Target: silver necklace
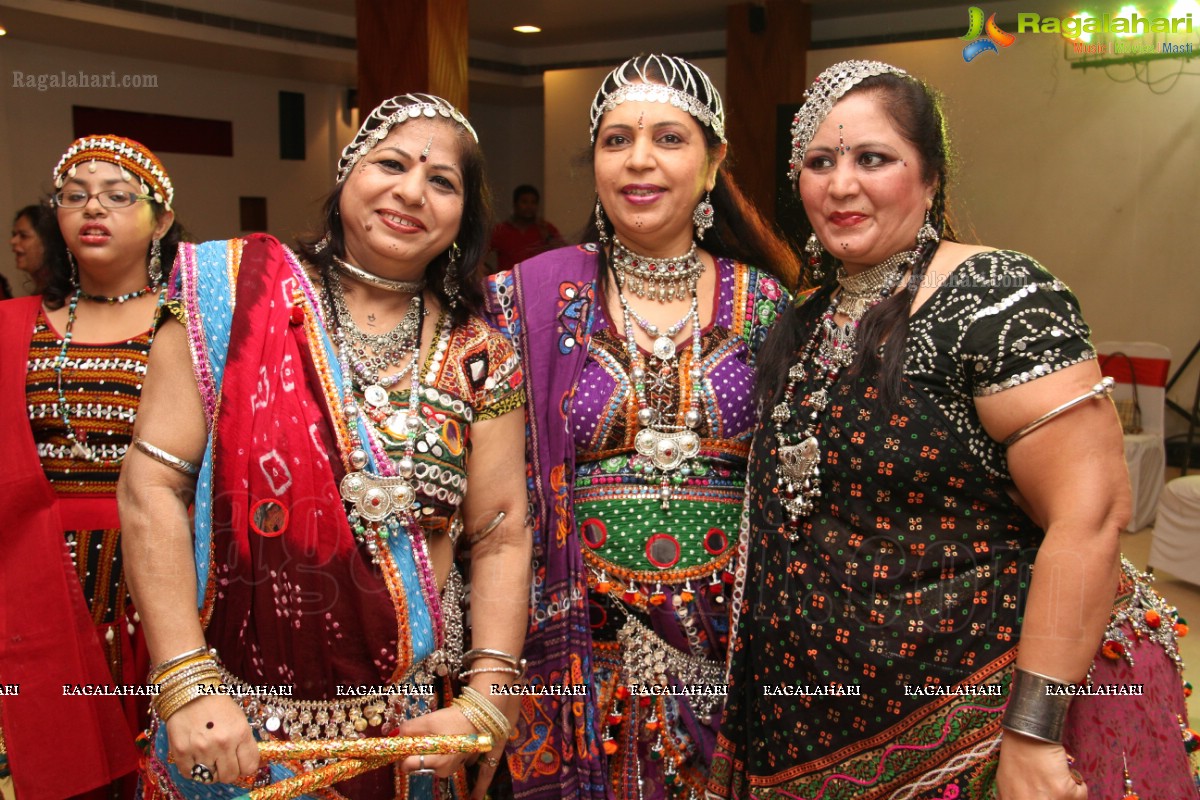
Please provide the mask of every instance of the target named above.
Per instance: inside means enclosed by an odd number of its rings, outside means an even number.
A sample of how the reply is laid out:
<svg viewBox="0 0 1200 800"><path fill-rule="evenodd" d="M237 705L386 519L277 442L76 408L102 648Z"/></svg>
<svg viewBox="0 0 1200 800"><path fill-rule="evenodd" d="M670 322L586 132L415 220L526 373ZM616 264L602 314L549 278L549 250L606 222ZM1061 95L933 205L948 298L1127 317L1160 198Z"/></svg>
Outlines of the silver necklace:
<svg viewBox="0 0 1200 800"><path fill-rule="evenodd" d="M771 415L778 447L779 468L776 482L783 507L793 525L813 511L815 500L821 496L820 477L821 454L817 433L820 426L820 416L831 400L830 390L843 369L854 361L857 330L861 317L872 307L891 295L906 270L911 253L904 253L901 261L895 256L889 259L891 272L875 290L870 302L855 314L847 313L851 321L839 326L834 320L846 291L833 299L801 351L798 359L787 371L788 382L783 399L773 408ZM797 406L795 397L798 383L811 377L817 382L815 387ZM808 419L797 432L787 432L784 425L806 412ZM799 538L798 531L792 530L787 537L793 542Z"/></svg>
<svg viewBox="0 0 1200 800"><path fill-rule="evenodd" d="M916 249L895 254L877 265L854 275L847 274L843 268L839 267L837 273L837 281L841 289L839 300L839 309L853 321L857 321L873 306L880 301L880 291L891 282L892 288L897 284L893 281L898 267L906 267L919 255Z"/></svg>
<svg viewBox="0 0 1200 800"><path fill-rule="evenodd" d="M614 234L612 250L612 266L621 278L625 289L636 296L666 302L685 299L690 285L698 279L704 268L703 262L697 257L695 240L685 255L669 258L654 258L634 253L626 248Z"/></svg>
<svg viewBox="0 0 1200 800"><path fill-rule="evenodd" d="M419 340L421 313L420 293L413 295L405 315L393 329L382 334L368 334L359 329L348 309L343 288L339 279L331 275L331 291L333 311L337 322L339 332L349 351L351 368L363 385L377 393L379 389L385 390L396 384L412 365L412 362L395 374L385 377L380 374L400 363L411 350L413 339Z"/></svg>
<svg viewBox="0 0 1200 800"><path fill-rule="evenodd" d="M693 280L687 285L693 302L684 318L663 332L636 315L622 292L623 277L618 274L617 289L623 316L627 351L631 367L630 376L637 408L637 422L640 428L634 438L635 449L639 455L632 468L650 478L659 477L659 497L662 509L669 509L672 482L681 482L693 472L692 460L699 454L700 436L695 430L701 423L703 406L701 372L701 327L699 323L697 282ZM682 365L678 360L673 338L690 321L692 325L691 364L686 375L690 382L690 392L685 387ZM638 348L634 331L635 318L637 324L656 338L652 356L659 363L651 367ZM672 424L677 414L669 400L672 387L678 387L683 425Z"/></svg>
<svg viewBox="0 0 1200 800"><path fill-rule="evenodd" d="M336 256L332 256L338 271L358 281L391 292L414 294L420 293L425 287L425 280L409 281L386 279L347 262Z"/></svg>

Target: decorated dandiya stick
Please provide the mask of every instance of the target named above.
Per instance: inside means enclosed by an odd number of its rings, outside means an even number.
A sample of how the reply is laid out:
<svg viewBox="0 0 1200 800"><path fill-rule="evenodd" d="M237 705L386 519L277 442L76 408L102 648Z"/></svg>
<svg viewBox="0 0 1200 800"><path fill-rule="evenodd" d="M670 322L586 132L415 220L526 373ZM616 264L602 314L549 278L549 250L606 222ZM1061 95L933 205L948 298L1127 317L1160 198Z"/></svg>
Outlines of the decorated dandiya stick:
<svg viewBox="0 0 1200 800"><path fill-rule="evenodd" d="M493 748L492 738L485 734L435 735L353 739L337 739L306 741L262 741L258 743L260 757L268 761L340 758L353 758L391 761L410 756L486 752Z"/></svg>
<svg viewBox="0 0 1200 800"><path fill-rule="evenodd" d="M338 739L302 742L266 741L258 743L261 758L270 761L299 760L319 758L339 758L346 759L280 781L270 786L254 789L237 800L289 800L352 778L402 758L418 755L437 755L482 752L492 749L492 738L485 734L466 735L439 735L354 739Z"/></svg>
<svg viewBox="0 0 1200 800"><path fill-rule="evenodd" d="M364 773L386 765L390 759L349 759L326 765L309 772L293 776L266 787L252 789L248 794L240 796L237 800L291 800L309 793L358 776Z"/></svg>

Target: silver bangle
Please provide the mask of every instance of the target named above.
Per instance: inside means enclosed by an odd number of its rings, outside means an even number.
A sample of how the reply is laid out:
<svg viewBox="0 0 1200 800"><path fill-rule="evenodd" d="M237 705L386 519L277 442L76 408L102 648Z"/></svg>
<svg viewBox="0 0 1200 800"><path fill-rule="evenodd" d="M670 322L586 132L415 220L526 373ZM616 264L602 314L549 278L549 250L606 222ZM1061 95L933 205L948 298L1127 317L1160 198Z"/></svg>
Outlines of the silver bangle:
<svg viewBox="0 0 1200 800"><path fill-rule="evenodd" d="M500 510L485 527L478 531L468 534L467 540L469 545L475 545L491 534L501 523L506 517L506 513Z"/></svg>
<svg viewBox="0 0 1200 800"><path fill-rule="evenodd" d="M132 444L140 451L166 466L190 477L199 474L200 466L194 463L179 458L134 435Z"/></svg>
<svg viewBox="0 0 1200 800"><path fill-rule="evenodd" d="M1019 429L1004 440L1001 446L1008 447L1070 409L1091 399L1111 394L1115 380L1111 377L1104 377L1101 382L1094 385L1090 391L1063 404L1051 410Z"/></svg>
<svg viewBox="0 0 1200 800"><path fill-rule="evenodd" d="M1003 718L1002 727L1041 741L1057 744L1061 743L1066 716L1073 696L1067 693L1053 694L1048 692L1049 686L1064 687L1071 684L1058 679L1016 668L1010 685L1008 705Z"/></svg>

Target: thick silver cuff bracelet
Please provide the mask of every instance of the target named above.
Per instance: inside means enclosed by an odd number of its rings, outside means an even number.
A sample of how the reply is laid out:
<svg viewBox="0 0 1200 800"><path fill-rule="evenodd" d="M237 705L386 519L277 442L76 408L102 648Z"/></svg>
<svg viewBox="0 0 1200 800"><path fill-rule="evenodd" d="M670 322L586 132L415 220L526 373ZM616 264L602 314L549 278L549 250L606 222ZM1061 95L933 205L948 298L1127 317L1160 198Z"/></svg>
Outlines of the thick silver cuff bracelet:
<svg viewBox="0 0 1200 800"><path fill-rule="evenodd" d="M1065 720L1072 696L1066 693L1058 694L1048 694L1048 687L1063 687L1071 684L1060 680L1017 668L1014 673L1009 692L1009 701L1002 723L1003 728L1043 741L1056 744L1061 743Z"/></svg>

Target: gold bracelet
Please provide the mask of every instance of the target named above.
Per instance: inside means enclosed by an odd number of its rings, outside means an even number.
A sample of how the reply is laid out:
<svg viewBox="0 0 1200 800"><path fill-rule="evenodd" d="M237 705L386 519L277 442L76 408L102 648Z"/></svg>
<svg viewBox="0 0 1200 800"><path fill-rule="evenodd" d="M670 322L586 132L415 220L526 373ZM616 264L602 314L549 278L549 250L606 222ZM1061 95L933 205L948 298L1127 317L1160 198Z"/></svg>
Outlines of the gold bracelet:
<svg viewBox="0 0 1200 800"><path fill-rule="evenodd" d="M453 699L450 703L459 709L463 716L480 732L490 735L494 741L499 742L507 741L507 726L497 726L494 720L481 708L465 697L461 696Z"/></svg>
<svg viewBox="0 0 1200 800"><path fill-rule="evenodd" d="M149 677L149 683L163 683L169 680L174 676L191 669L198 665L209 664L215 664L210 656L197 656L165 670L157 673L151 673Z"/></svg>
<svg viewBox="0 0 1200 800"><path fill-rule="evenodd" d="M207 646L204 646L182 653L159 664L151 668L149 673L151 682L157 682L154 676L161 673L170 668L178 665L182 662L207 653Z"/></svg>
<svg viewBox="0 0 1200 800"><path fill-rule="evenodd" d="M159 680L155 682L160 688L160 693L169 691L188 682L193 678L219 676L219 672L215 664L210 661L198 663L171 673L168 677Z"/></svg>
<svg viewBox="0 0 1200 800"><path fill-rule="evenodd" d="M463 686L462 695L467 701L471 702L485 714L502 734L498 741L506 740L509 727L508 720L495 704L486 696L469 686Z"/></svg>
<svg viewBox="0 0 1200 800"><path fill-rule="evenodd" d="M165 722L180 709L194 700L210 694L200 687L207 686L220 686L222 682L218 679L208 679L191 684L165 698L160 696L155 706L155 710L161 720Z"/></svg>

